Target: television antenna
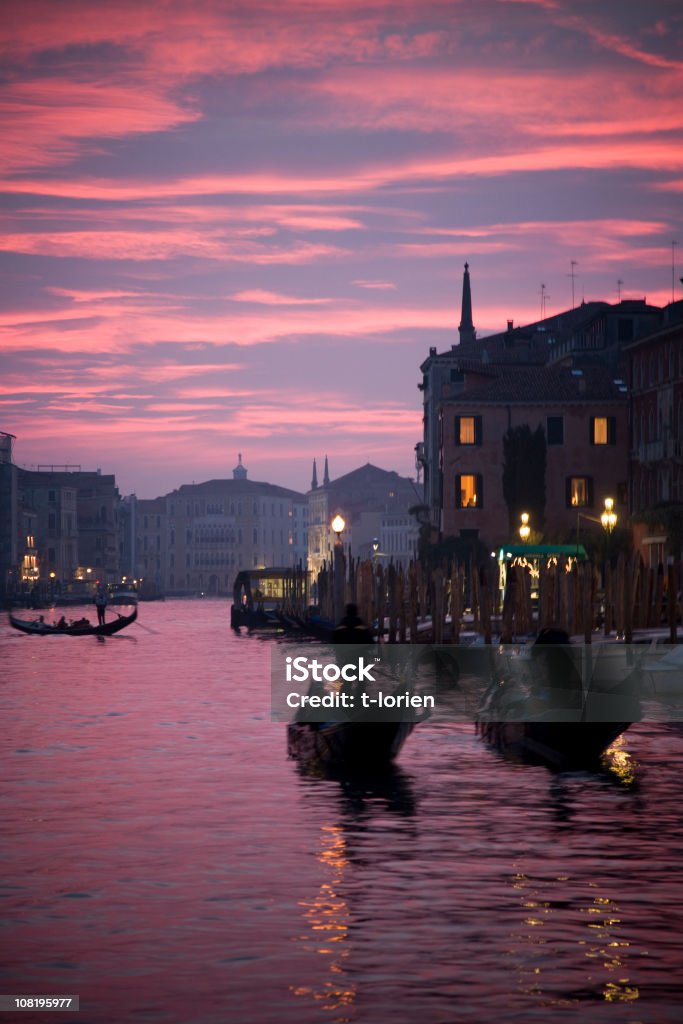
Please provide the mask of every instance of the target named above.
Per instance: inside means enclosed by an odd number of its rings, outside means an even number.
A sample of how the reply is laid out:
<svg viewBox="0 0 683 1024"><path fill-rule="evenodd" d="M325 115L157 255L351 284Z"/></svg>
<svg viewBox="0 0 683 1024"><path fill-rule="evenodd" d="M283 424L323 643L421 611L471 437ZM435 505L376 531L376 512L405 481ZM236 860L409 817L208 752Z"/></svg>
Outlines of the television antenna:
<svg viewBox="0 0 683 1024"><path fill-rule="evenodd" d="M575 307L575 280L576 276L575 268L579 263L575 260L570 260L570 274L568 275L571 279L572 305L572 309L576 308Z"/></svg>

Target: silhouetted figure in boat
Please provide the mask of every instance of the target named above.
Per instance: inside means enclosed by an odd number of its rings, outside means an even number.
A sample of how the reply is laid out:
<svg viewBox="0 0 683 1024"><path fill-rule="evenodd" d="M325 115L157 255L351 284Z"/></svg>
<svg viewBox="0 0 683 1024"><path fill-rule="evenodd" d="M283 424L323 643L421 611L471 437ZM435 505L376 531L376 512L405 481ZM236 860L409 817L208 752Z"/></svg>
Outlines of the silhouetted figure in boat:
<svg viewBox="0 0 683 1024"><path fill-rule="evenodd" d="M105 612L107 604L107 595L103 588L98 588L94 601L96 608L98 621L98 625L104 625L105 621Z"/></svg>
<svg viewBox="0 0 683 1024"><path fill-rule="evenodd" d="M575 665L570 651L566 649L570 643L570 637L565 630L555 627L546 627L540 631L534 642L532 655L535 666L535 698L549 709L581 709L583 698L583 689L580 675Z"/></svg>
<svg viewBox="0 0 683 1024"><path fill-rule="evenodd" d="M358 610L355 604L346 604L345 614L333 633L332 640L333 644L353 645L356 650L348 652L348 660L338 651L337 659L338 665L352 664L356 663L360 657L364 656L368 647L374 644L374 638L371 630L358 614ZM365 684L351 680L346 680L342 683L340 692L353 698L356 704L360 704L359 698L365 688ZM354 718L361 714L361 709L356 706Z"/></svg>
<svg viewBox="0 0 683 1024"><path fill-rule="evenodd" d="M333 644L341 643L346 644L363 645L373 643L373 635L370 629L359 616L357 606L353 604L346 604L345 614L334 631L332 639Z"/></svg>

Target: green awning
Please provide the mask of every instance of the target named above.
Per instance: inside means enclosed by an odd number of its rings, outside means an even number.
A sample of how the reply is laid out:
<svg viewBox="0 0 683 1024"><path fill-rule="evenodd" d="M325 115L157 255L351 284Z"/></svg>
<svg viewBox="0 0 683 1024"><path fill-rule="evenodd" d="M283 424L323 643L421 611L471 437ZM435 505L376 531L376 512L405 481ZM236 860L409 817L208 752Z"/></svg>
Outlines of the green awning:
<svg viewBox="0 0 683 1024"><path fill-rule="evenodd" d="M550 544L546 545L520 544L512 544L499 548L498 560L508 560L512 558L523 556L528 558L569 557L587 560L587 554L582 544Z"/></svg>

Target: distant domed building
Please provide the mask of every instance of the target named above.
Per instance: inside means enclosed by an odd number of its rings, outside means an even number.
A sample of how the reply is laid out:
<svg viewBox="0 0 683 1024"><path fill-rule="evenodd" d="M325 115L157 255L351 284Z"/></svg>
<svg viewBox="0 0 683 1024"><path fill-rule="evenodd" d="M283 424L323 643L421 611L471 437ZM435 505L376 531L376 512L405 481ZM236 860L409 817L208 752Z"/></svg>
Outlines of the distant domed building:
<svg viewBox="0 0 683 1024"><path fill-rule="evenodd" d="M257 567L294 567L307 562L307 504L305 495L277 485L250 480L240 452L231 479L216 479L197 484L185 484L163 497L152 501L138 500L137 505L137 575L153 581L167 594L180 596L190 594L231 595L235 577L239 571Z"/></svg>

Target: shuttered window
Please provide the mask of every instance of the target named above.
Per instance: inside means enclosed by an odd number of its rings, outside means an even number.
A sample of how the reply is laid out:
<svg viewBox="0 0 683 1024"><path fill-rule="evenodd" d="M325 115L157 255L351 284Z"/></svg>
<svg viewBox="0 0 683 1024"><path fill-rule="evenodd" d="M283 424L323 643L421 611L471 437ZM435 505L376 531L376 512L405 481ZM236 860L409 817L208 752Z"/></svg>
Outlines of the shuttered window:
<svg viewBox="0 0 683 1024"><path fill-rule="evenodd" d="M614 416L590 417L590 443L593 445L612 445L616 444L616 419Z"/></svg>
<svg viewBox="0 0 683 1024"><path fill-rule="evenodd" d="M480 445L482 442L482 416L455 416L455 442L456 446L465 445Z"/></svg>

